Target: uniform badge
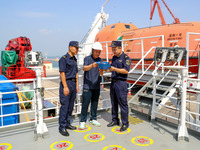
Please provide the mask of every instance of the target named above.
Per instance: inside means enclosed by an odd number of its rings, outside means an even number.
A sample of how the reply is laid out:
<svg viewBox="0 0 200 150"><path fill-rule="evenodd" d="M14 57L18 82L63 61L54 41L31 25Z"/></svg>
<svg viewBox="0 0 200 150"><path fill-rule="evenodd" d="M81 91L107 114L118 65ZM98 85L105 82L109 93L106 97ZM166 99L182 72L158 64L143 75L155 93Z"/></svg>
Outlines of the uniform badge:
<svg viewBox="0 0 200 150"><path fill-rule="evenodd" d="M66 56L63 56L63 58L66 58Z"/></svg>
<svg viewBox="0 0 200 150"><path fill-rule="evenodd" d="M122 60L119 60L119 62L122 62Z"/></svg>
<svg viewBox="0 0 200 150"><path fill-rule="evenodd" d="M125 59L126 58L129 56L125 55Z"/></svg>
<svg viewBox="0 0 200 150"><path fill-rule="evenodd" d="M129 65L130 65L130 60L126 60L126 64Z"/></svg>

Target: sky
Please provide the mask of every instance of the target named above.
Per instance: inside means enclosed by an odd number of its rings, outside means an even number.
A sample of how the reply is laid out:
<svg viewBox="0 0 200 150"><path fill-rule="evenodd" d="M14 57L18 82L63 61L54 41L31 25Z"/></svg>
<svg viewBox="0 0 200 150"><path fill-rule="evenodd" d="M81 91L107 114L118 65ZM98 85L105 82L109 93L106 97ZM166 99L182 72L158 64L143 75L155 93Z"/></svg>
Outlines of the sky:
<svg viewBox="0 0 200 150"><path fill-rule="evenodd" d="M81 41L91 26L97 13L101 12L101 7L107 0L0 0L0 49L4 50L9 40L21 36L29 37L31 42L33 51L42 51L43 54L47 53L48 58L49 57L63 56L68 50L68 45L69 41L74 40ZM107 25L119 22L126 23L132 23L139 28L142 28L151 26L160 25L160 21L157 9L155 10L153 20L150 21L150 0L111 0L104 6L104 12L110 15L107 21ZM171 10L176 17L179 18L181 22L188 22L195 21L200 22L200 0L165 0ZM159 0L160 4L162 10L167 24L173 23L173 19L161 1Z"/></svg>

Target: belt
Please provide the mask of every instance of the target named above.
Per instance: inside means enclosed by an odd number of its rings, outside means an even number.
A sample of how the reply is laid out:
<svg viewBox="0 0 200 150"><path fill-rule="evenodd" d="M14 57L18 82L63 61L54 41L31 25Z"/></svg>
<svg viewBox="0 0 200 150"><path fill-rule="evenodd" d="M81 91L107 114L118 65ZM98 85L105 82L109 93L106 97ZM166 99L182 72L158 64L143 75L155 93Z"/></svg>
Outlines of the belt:
<svg viewBox="0 0 200 150"><path fill-rule="evenodd" d="M126 79L117 79L113 78L112 81L113 82L122 81L126 81Z"/></svg>
<svg viewBox="0 0 200 150"><path fill-rule="evenodd" d="M69 80L73 82L76 82L76 79L74 78L70 78L72 79L67 79L65 80Z"/></svg>

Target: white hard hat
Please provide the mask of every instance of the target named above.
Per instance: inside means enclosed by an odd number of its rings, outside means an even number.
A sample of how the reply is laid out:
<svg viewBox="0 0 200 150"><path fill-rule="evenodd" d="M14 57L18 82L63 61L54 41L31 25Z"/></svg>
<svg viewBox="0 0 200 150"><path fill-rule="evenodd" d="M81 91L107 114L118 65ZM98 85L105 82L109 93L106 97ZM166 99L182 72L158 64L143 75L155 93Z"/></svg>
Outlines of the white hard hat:
<svg viewBox="0 0 200 150"><path fill-rule="evenodd" d="M92 49L100 50L103 50L102 46L100 42L95 42L94 44L93 42Z"/></svg>

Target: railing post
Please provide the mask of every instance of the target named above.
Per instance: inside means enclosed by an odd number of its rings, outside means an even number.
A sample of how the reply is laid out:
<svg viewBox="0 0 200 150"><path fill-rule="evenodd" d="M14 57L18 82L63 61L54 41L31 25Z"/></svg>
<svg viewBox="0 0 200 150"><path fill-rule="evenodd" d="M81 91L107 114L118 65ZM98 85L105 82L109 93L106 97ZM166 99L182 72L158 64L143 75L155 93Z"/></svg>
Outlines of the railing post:
<svg viewBox="0 0 200 150"><path fill-rule="evenodd" d="M143 60L144 54L144 50L143 39L141 39L142 52L142 73L144 73L144 58Z"/></svg>
<svg viewBox="0 0 200 150"><path fill-rule="evenodd" d="M200 114L200 104L197 104L197 108L196 106L197 110L197 114ZM200 94L198 92L197 95L197 102L200 103ZM196 121L199 121L200 116L196 115Z"/></svg>
<svg viewBox="0 0 200 150"><path fill-rule="evenodd" d="M132 95L131 90L131 84L129 82L128 94L128 95Z"/></svg>
<svg viewBox="0 0 200 150"><path fill-rule="evenodd" d="M102 88L105 88L103 82L104 84L104 79L102 75L101 77L102 83L101 87L102 85Z"/></svg>
<svg viewBox="0 0 200 150"><path fill-rule="evenodd" d="M162 35L162 47L164 47L164 35Z"/></svg>
<svg viewBox="0 0 200 150"><path fill-rule="evenodd" d="M108 48L108 43L106 43L106 59L108 63L109 61Z"/></svg>
<svg viewBox="0 0 200 150"><path fill-rule="evenodd" d="M42 67L31 67L31 69L33 69L36 73L36 83L37 81L36 88L36 94L37 108L38 120L36 130L37 135L42 135L43 137L45 133L48 133L48 130L45 123L43 121L43 105L41 93L42 92L41 90L42 86L41 81L41 71Z"/></svg>
<svg viewBox="0 0 200 150"><path fill-rule="evenodd" d="M155 69L156 71L152 74L153 76L153 99L152 106L151 117L151 121L155 121L155 117L156 107L156 79L157 71L158 67L156 65Z"/></svg>
<svg viewBox="0 0 200 150"><path fill-rule="evenodd" d="M189 34L191 34L187 32L186 39L187 37L186 42L186 48L187 52L186 57L186 65L185 63L186 67L189 67Z"/></svg>
<svg viewBox="0 0 200 150"><path fill-rule="evenodd" d="M34 82L36 82L34 79L33 84L33 89L35 90L34 93L34 98L33 96L34 103L33 107L35 108L33 108L35 112L35 127L37 127L37 119L38 121L37 112L37 105L36 92L36 83Z"/></svg>
<svg viewBox="0 0 200 150"><path fill-rule="evenodd" d="M181 95L181 107L180 122L178 128L178 140L182 140L189 141L188 133L186 125L186 120L185 122L186 116L186 98L187 94L186 96L187 82L188 72L188 68L186 67L187 68L183 68L181 71L182 82Z"/></svg>
<svg viewBox="0 0 200 150"><path fill-rule="evenodd" d="M2 103L3 105L2 98L2 94L0 92L0 105L1 111L1 115L3 115L3 110ZM3 117L0 117L1 121L1 125L0 126L3 126Z"/></svg>
<svg viewBox="0 0 200 150"><path fill-rule="evenodd" d="M124 45L123 41L121 41L122 45L122 50L124 53Z"/></svg>
<svg viewBox="0 0 200 150"><path fill-rule="evenodd" d="M198 72L197 79L200 79L200 65L198 65ZM196 109L197 107L197 111L196 111L199 115L200 113L200 104L198 104L197 105ZM200 93L197 93L197 102L199 102L200 103ZM198 54L198 64L200 64L200 51ZM200 119L200 116L196 115L196 121L197 123ZM200 83L200 82L196 82L199 83Z"/></svg>

